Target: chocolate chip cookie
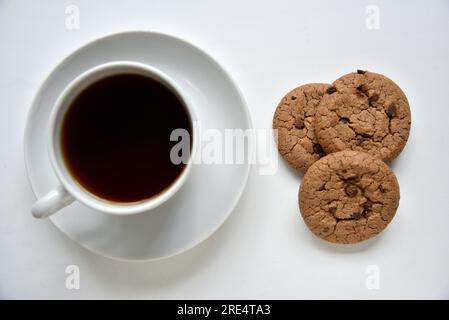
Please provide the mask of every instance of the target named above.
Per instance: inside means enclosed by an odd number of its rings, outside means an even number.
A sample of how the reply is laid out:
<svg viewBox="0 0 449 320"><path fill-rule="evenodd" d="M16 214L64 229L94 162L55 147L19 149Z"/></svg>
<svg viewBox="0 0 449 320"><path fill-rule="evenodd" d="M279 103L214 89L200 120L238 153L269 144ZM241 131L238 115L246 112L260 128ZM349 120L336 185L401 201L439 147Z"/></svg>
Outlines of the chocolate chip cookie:
<svg viewBox="0 0 449 320"><path fill-rule="evenodd" d="M347 150L330 154L314 163L309 169L305 175L299 191L299 205L302 217L310 230L319 237L325 240L337 243L356 243L372 237L381 232L393 218L399 205L399 186L395 175L383 161L364 152Z"/></svg>
<svg viewBox="0 0 449 320"><path fill-rule="evenodd" d="M304 172L317 160L325 155L323 149L316 139L314 132L314 118L317 107L326 91L331 85L318 83L313 83L300 86L291 91L285 95L279 104L274 114L273 121L273 129L278 129L278 150L285 160L296 169Z"/></svg>
<svg viewBox="0 0 449 320"><path fill-rule="evenodd" d="M317 109L315 120L315 134L319 142L327 153L335 152L347 149L366 152L387 162L391 161L401 152L405 145L409 135L411 120L409 105L406 96L402 91L393 81L382 75L366 71L359 70L356 72L347 74L336 80L323 97Z"/></svg>

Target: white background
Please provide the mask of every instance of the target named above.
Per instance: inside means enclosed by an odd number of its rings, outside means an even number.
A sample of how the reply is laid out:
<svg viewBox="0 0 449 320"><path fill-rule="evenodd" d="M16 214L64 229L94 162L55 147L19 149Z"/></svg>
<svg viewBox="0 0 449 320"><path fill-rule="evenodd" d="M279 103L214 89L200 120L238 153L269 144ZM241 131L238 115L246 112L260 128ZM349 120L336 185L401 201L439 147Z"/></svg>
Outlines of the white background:
<svg viewBox="0 0 449 320"><path fill-rule="evenodd" d="M269 1L36 1L0 0L0 298L143 298L147 299L206 298L449 298L449 170L448 131L449 53L449 1ZM33 97L46 76L65 56L93 39L115 32L141 29L165 32L185 39L204 49L228 70L240 87L247 101L256 128L270 128L274 109L283 94L297 85L309 82L331 82L339 76L359 68L383 73L397 82L409 97L412 113L412 130L407 147L392 165L401 186L401 202L396 218L381 236L361 244L349 246L332 245L317 239L308 231L300 218L297 203L297 191L301 178L280 161L277 175L260 176L256 167L252 173L245 193L230 219L209 239L190 251L169 259L145 263L118 262L94 255L67 238L47 220L34 220L29 213L34 197L26 177L23 156L23 134L26 116ZM81 289L69 291L65 287L65 267L71 264L79 265L81 273ZM65 9L71 3L80 8L80 30L67 30ZM366 268L375 264L380 270L379 290L371 290L366 287ZM366 28L368 5L379 7L380 29Z"/></svg>

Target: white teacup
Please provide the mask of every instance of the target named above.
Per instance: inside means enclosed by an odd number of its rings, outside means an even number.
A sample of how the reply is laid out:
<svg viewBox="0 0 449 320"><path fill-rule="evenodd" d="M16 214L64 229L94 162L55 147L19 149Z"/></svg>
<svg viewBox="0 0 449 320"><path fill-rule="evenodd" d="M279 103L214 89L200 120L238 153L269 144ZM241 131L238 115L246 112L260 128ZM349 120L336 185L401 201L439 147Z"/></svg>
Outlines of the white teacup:
<svg viewBox="0 0 449 320"><path fill-rule="evenodd" d="M167 75L152 67L141 63L126 61L119 61L102 64L86 71L75 79L66 87L58 98L52 110L49 121L48 149L50 160L60 184L37 201L32 207L32 215L37 218L46 218L76 200L94 209L107 213L119 215L129 215L143 212L159 206L173 196L185 182L191 169L192 161L188 162L182 172L172 184L161 193L138 202L126 203L114 202L100 198L82 187L70 173L64 161L61 150L61 130L63 119L73 100L80 92L93 83L101 79L115 74L132 73L146 76L163 84L171 90L185 106L192 122L190 159L194 159L196 148L196 129L194 123L196 119L194 111L189 102L182 96L176 83L170 79Z"/></svg>

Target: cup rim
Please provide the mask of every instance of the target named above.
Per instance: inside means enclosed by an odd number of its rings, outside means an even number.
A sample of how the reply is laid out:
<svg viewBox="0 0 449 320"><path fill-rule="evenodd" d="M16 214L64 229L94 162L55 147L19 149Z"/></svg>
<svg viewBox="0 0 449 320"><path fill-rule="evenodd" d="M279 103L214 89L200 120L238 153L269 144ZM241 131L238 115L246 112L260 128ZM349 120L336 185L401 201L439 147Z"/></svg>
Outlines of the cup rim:
<svg viewBox="0 0 449 320"><path fill-rule="evenodd" d="M92 208L106 213L118 215L128 215L135 214L150 210L159 206L172 197L181 187L186 181L191 171L192 165L195 158L197 147L197 119L194 109L186 97L182 94L180 89L176 82L160 70L143 63L131 61L112 61L95 66L87 70L78 76L67 85L58 97L51 111L49 121L49 129L48 150L50 161L58 179L63 187L77 200L86 205ZM93 83L111 75L120 73L120 70L147 76L163 84L172 91L183 104L187 112L191 122L192 128L190 139L191 147L189 160L180 175L165 189L158 194L146 199L134 202L126 203L116 202L101 198L92 193L81 185L72 175L66 165L60 149L60 128L66 112L74 96Z"/></svg>

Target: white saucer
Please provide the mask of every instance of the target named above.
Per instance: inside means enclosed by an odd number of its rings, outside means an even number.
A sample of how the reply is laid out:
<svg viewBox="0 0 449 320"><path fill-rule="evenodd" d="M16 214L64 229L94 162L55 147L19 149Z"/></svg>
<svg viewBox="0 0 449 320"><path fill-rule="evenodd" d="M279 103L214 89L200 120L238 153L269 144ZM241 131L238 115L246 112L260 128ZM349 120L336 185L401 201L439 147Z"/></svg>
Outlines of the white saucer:
<svg viewBox="0 0 449 320"><path fill-rule="evenodd" d="M78 75L96 65L115 60L129 60L149 64L169 75L176 81L183 92L193 102L202 129L215 128L222 131L226 128L236 128L247 129L251 128L251 120L244 100L237 87L225 71L209 56L201 50L182 40L163 34L148 32L126 32L105 37L92 42L76 51L59 64L48 77L36 95L27 120L24 147L28 177L36 197L41 197L58 184L47 154L46 128L50 111L57 97L65 86ZM245 187L250 172L250 163L240 165L194 165L188 181L175 196L161 206L148 212L136 215L123 217L109 215L96 211L76 202L51 217L51 221L66 235L84 247L96 253L112 258L124 260L148 260L172 256L193 247L210 236L228 217L237 203Z"/></svg>

